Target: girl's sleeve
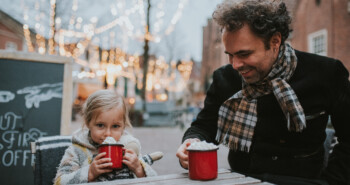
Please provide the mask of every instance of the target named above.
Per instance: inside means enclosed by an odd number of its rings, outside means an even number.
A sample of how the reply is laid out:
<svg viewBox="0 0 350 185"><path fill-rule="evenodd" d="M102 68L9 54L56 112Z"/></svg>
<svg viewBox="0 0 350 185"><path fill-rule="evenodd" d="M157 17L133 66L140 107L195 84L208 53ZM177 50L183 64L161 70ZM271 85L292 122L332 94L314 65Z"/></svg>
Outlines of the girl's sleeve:
<svg viewBox="0 0 350 185"><path fill-rule="evenodd" d="M157 176L157 174L155 170L147 163L142 159L142 157L139 158L139 159L142 166L145 172L147 178L148 177Z"/></svg>
<svg viewBox="0 0 350 185"><path fill-rule="evenodd" d="M76 150L78 150L78 149L74 147L74 145L67 148L58 168L56 176L54 182L55 185L76 184L79 183L87 183L88 181L88 174L90 165L82 165ZM92 163L91 162L91 161L87 163L88 164ZM89 160L88 158L85 160Z"/></svg>

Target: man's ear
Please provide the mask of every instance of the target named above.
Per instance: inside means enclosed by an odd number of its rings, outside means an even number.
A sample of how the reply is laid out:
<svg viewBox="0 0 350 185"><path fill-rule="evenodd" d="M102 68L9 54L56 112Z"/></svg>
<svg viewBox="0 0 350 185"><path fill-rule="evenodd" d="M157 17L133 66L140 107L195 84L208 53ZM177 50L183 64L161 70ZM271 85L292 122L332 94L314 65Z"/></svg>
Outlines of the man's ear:
<svg viewBox="0 0 350 185"><path fill-rule="evenodd" d="M281 43L281 34L280 32L277 32L271 37L270 41L270 45L273 49L274 48L278 49L280 47Z"/></svg>

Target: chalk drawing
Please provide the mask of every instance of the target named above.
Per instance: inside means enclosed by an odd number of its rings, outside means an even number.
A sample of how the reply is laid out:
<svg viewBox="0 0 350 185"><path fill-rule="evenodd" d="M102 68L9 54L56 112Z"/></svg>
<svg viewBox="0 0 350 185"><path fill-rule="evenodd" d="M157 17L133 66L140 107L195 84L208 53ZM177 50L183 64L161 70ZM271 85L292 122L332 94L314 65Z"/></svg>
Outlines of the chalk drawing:
<svg viewBox="0 0 350 185"><path fill-rule="evenodd" d="M0 91L0 103L6 103L14 99L15 98L15 94L9 91Z"/></svg>
<svg viewBox="0 0 350 185"><path fill-rule="evenodd" d="M40 102L44 101L48 101L52 99L53 98L62 98L63 88L63 84L61 81L60 83L50 84L44 84L36 86L32 86L26 87L17 91L17 94L27 94L25 97L25 106L29 109L33 107L38 108L40 107Z"/></svg>

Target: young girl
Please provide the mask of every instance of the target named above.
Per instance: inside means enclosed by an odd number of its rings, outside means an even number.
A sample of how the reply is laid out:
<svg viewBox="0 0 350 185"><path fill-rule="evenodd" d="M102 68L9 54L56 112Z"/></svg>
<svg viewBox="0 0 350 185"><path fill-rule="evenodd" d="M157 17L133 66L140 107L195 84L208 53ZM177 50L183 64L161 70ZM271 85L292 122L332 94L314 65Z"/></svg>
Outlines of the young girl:
<svg viewBox="0 0 350 185"><path fill-rule="evenodd" d="M128 115L128 110L124 101L123 97L118 95L112 91L108 90L101 90L92 94L86 101L83 107L83 115L85 122L87 128L83 128L75 132L72 137L72 145L65 152L57 172L55 180L55 184L68 184L83 183L95 181L100 181L125 178L129 178L151 176L155 176L156 172L147 164L141 158L139 152L141 149L139 141L125 130L126 127L132 128ZM126 150L123 159L124 168L120 170L113 170L109 168L112 164L109 158L103 158L107 153L102 153L98 154L98 147L109 135L117 141L125 146Z"/></svg>

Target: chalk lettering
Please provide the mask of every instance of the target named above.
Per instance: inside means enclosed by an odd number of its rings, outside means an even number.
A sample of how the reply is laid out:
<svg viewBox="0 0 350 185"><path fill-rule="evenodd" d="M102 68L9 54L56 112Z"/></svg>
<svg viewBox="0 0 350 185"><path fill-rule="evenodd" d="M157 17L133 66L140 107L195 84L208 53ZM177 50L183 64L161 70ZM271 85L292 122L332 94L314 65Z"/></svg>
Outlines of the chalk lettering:
<svg viewBox="0 0 350 185"><path fill-rule="evenodd" d="M5 152L4 153L2 157L2 164L7 167L11 166L11 165L13 162L13 151L9 150ZM5 159L8 158L7 160Z"/></svg>
<svg viewBox="0 0 350 185"><path fill-rule="evenodd" d="M17 146L21 146L21 141L22 135L19 135L18 140Z"/></svg>
<svg viewBox="0 0 350 185"><path fill-rule="evenodd" d="M32 128L30 129L29 130L29 131L24 133L22 144L22 147L26 147L29 146L31 141L34 141L41 137L45 136L46 135L48 134L45 132L43 132L36 128Z"/></svg>
<svg viewBox="0 0 350 185"><path fill-rule="evenodd" d="M16 123L18 119L22 119L22 117L15 114L16 113L10 112L8 112L3 116L0 115L0 130L7 130L11 129L12 130L16 128ZM6 120L6 121L4 120L5 118Z"/></svg>
<svg viewBox="0 0 350 185"><path fill-rule="evenodd" d="M9 150L5 152L4 153L1 158L1 162L3 166L7 167L14 166L25 166L28 164L33 164L35 157L34 155L31 155L30 150ZM31 158L31 159L29 162L28 159Z"/></svg>
<svg viewBox="0 0 350 185"><path fill-rule="evenodd" d="M25 166L28 158L28 156L26 155L31 154L29 150L24 150L23 153L23 157L22 166Z"/></svg>
<svg viewBox="0 0 350 185"><path fill-rule="evenodd" d="M31 160L29 161L31 153L30 154L30 150L24 150L20 148L28 148L29 145L30 147L30 141L35 141L39 138L47 135L47 133L43 132L36 128L31 128L26 132L22 132L15 130L8 130L3 132L0 139L2 142L2 144L0 144L0 151L3 150L2 156L1 157L0 155L2 164L6 167L22 165L22 166L26 166L26 163L31 164L33 163L35 159L33 159L34 155L31 156ZM7 149L5 150L2 149Z"/></svg>
<svg viewBox="0 0 350 185"><path fill-rule="evenodd" d="M8 144L7 147L7 149L11 149L13 147L13 143L15 140L15 134L17 134L20 132L18 131L10 131L12 130L3 132L2 139L4 142Z"/></svg>
<svg viewBox="0 0 350 185"><path fill-rule="evenodd" d="M20 153L24 152L21 150L15 150L14 154L15 152L14 159L14 166L17 166L17 162L19 158Z"/></svg>
<svg viewBox="0 0 350 185"><path fill-rule="evenodd" d="M0 131L1 135L0 140L0 152L1 164L6 167L15 166L26 166L27 162L30 166L30 164L34 163L35 157L34 155L31 155L30 150L26 150L30 145L30 141L35 141L39 138L48 134L36 128L31 128L25 132L16 130L17 123L22 119L22 116L17 115L12 112L8 112L3 115L0 115Z"/></svg>
<svg viewBox="0 0 350 185"><path fill-rule="evenodd" d="M12 149L16 144L17 143L17 147L27 147L29 146L31 141L34 141L43 136L47 135L47 133L45 132L43 132L36 128L32 128L27 131L28 132L22 132L24 133L14 130L10 130L3 132L1 139L2 139L4 145L5 143L6 145L6 149ZM4 148L3 144L2 146L1 144L0 150ZM16 142L15 141L17 140L17 142Z"/></svg>

